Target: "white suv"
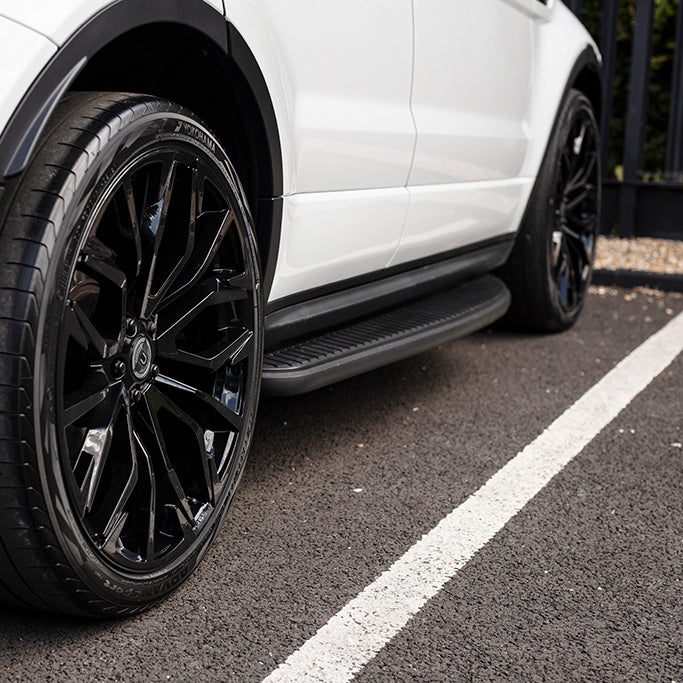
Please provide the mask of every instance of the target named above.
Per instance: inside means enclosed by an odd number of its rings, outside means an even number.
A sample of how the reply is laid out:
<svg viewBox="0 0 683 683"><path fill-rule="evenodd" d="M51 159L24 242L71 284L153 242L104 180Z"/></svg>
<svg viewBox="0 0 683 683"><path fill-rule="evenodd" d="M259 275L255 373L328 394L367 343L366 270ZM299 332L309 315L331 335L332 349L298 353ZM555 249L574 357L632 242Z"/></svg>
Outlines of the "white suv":
<svg viewBox="0 0 683 683"><path fill-rule="evenodd" d="M12 604L79 614L132 614L156 602L185 580L207 551L236 491L251 439L260 389L282 395L312 390L488 325L504 314L526 327L552 332L572 325L582 308L591 274L600 198L600 163L596 114L601 102L600 57L589 35L559 0L67 0L0 0L0 599Z"/></svg>

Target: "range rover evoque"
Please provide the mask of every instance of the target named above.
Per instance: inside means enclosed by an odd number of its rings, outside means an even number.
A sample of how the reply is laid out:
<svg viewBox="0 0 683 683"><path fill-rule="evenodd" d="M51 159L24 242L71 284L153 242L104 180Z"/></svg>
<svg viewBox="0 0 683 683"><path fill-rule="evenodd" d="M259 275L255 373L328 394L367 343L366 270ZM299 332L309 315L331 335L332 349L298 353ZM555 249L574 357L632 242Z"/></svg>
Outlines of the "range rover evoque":
<svg viewBox="0 0 683 683"><path fill-rule="evenodd" d="M260 391L283 395L309 391L479 329L505 314L525 328L554 332L572 325L582 309L590 280L600 203L599 112L601 96L600 55L588 34L560 0L61 0L0 1L0 600L15 605L82 615L130 615L153 604L186 579L206 553L235 494L252 436Z"/></svg>

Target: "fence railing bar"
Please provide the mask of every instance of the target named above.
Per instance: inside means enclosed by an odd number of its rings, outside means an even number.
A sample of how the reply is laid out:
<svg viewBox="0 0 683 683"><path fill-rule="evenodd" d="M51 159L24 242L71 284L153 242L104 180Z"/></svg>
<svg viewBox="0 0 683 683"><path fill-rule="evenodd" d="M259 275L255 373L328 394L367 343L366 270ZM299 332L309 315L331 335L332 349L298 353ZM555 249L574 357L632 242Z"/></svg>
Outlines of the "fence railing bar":
<svg viewBox="0 0 683 683"><path fill-rule="evenodd" d="M640 179L643 168L645 134L649 89L649 77L655 2L651 0L636 0L634 34L631 55L631 69L624 140L624 180L631 182ZM636 188L630 185L622 187L619 215L619 231L622 237L632 237L634 233L636 206Z"/></svg>
<svg viewBox="0 0 683 683"><path fill-rule="evenodd" d="M603 171L606 171L610 137L610 125L612 114L613 97L617 48L617 31L620 0L604 0L600 32L600 46L603 62L603 87L600 128L601 140L601 150L603 162Z"/></svg>
<svg viewBox="0 0 683 683"><path fill-rule="evenodd" d="M671 101L668 124L666 161L665 162L665 174L670 179L683 180L683 1L678 6L676 26L676 43L673 67L671 91Z"/></svg>

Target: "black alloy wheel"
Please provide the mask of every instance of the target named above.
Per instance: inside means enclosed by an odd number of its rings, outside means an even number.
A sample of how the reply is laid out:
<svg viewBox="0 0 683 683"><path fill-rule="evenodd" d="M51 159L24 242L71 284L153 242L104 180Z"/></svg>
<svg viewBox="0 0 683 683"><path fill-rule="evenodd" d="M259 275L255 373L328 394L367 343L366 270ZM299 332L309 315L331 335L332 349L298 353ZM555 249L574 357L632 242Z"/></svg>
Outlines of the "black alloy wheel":
<svg viewBox="0 0 683 683"><path fill-rule="evenodd" d="M601 168L599 134L591 103L581 92L570 90L562 105L523 221L510 258L501 273L512 292L512 305L508 317L525 328L540 331L560 331L574 324L584 305L591 279L599 223L601 191Z"/></svg>
<svg viewBox="0 0 683 683"><path fill-rule="evenodd" d="M47 529L32 520L37 545L56 549L26 557L47 587L24 586L17 576L0 588L0 597L39 607L75 613L130 614L154 603L186 579L207 550L232 499L245 463L255 419L261 370L263 317L256 243L244 195L236 175L218 140L194 116L176 105L149 97L119 94L80 95L62 104L55 124L18 188L4 233L39 236L48 256L31 265L42 269L43 291L30 287L40 307L25 314L36 338L32 384L38 430L32 436L35 454L16 457L37 470L36 481L14 482L25 487L36 484L48 515ZM18 562L9 539L9 557L0 556L2 570Z"/></svg>

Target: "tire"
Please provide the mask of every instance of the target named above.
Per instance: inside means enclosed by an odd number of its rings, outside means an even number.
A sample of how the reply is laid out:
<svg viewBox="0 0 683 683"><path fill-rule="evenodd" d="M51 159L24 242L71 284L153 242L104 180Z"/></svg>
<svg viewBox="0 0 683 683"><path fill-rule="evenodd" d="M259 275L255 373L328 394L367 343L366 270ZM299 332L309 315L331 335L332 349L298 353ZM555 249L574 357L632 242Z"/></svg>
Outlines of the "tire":
<svg viewBox="0 0 683 683"><path fill-rule="evenodd" d="M570 90L561 108L523 221L510 257L501 272L512 293L512 303L508 318L525 329L546 332L562 331L574 324L583 307L591 279L600 210L600 147L598 129L590 101L580 91Z"/></svg>
<svg viewBox="0 0 683 683"><path fill-rule="evenodd" d="M128 615L149 607L186 580L207 551L232 500L245 463L255 420L262 360L263 312L256 241L243 190L219 141L190 112L174 104L148 96L113 93L83 93L61 103L27 171L5 192L0 240L0 555L0 599L11 604L80 615Z"/></svg>

